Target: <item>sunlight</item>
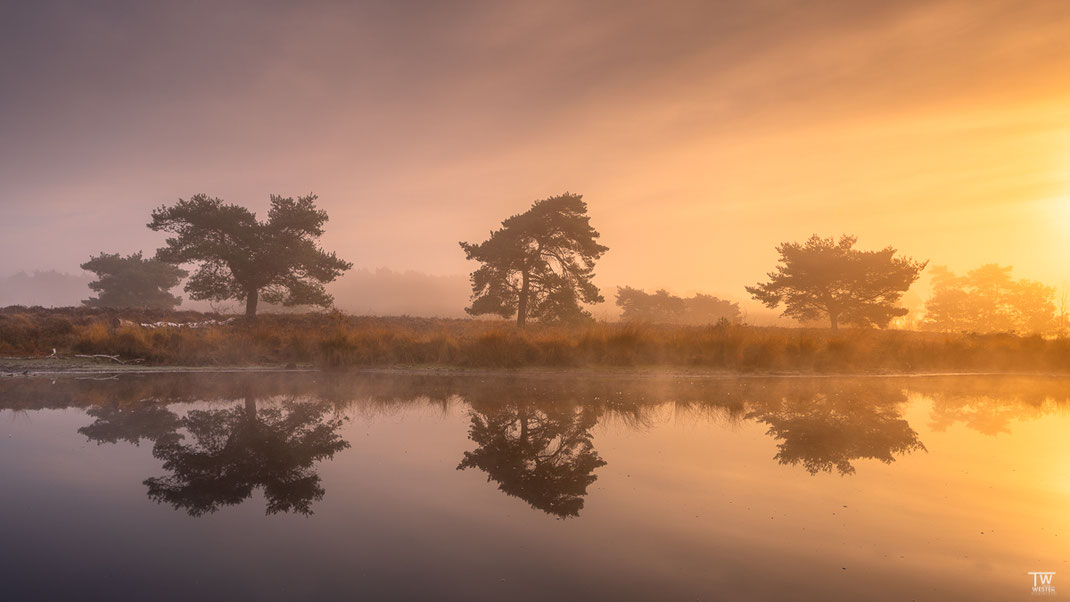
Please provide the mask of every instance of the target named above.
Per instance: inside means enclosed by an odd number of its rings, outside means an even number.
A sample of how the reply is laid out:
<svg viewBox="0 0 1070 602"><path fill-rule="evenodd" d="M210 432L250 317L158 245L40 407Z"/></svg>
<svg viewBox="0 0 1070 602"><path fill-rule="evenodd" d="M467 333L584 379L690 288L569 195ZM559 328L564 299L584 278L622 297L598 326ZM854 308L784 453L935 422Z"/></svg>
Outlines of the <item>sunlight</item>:
<svg viewBox="0 0 1070 602"><path fill-rule="evenodd" d="M1056 197L1041 201L1040 219L1049 223L1049 227L1056 232L1053 232L1064 241L1070 241L1070 189ZM1064 242L1064 246L1060 251L1065 252L1070 252L1070 243Z"/></svg>
<svg viewBox="0 0 1070 602"><path fill-rule="evenodd" d="M1056 187L1057 191L1055 198L1051 199L1049 216L1057 225L1061 235L1070 236L1070 127L1059 136L1063 142L1062 147L1053 162L1053 178L1057 183Z"/></svg>
<svg viewBox="0 0 1070 602"><path fill-rule="evenodd" d="M1016 599L1067 588L1070 515L1070 157L1070 2L858 2L547 1L223 3L45 0L5 3L0 24L0 472L0 600L372 599L543 600Z"/></svg>

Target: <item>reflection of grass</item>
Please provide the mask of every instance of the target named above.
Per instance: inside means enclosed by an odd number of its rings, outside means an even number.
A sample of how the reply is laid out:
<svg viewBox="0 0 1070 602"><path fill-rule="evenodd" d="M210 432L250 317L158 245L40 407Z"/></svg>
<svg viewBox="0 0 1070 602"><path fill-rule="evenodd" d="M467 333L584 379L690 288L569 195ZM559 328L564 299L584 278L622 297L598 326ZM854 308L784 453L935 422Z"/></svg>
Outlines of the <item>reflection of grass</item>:
<svg viewBox="0 0 1070 602"><path fill-rule="evenodd" d="M143 358L152 365L190 365L313 364L330 368L371 365L428 364L482 367L561 366L689 366L741 372L795 372L1034 371L1070 372L1070 340L997 334L991 335L922 333L909 331L792 329L727 325L700 327L597 323L578 327L545 327L536 325L520 331L509 323L477 320L349 317L336 313L262 315L255 322L192 328L177 327L145 328L138 324L161 321L192 322L220 317L192 312L115 312L81 309L10 308L0 309L0 356L49 355L54 347L61 354L104 354Z"/></svg>

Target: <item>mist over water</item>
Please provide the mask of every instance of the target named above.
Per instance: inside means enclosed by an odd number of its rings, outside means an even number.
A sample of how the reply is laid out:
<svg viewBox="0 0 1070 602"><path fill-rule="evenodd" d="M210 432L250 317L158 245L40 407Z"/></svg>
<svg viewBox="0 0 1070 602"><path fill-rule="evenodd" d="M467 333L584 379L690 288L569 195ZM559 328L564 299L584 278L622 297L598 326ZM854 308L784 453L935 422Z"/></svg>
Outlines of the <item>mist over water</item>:
<svg viewBox="0 0 1070 602"><path fill-rule="evenodd" d="M1070 382L1062 378L867 378L845 379L354 375L307 374L215 375L171 374L96 380L3 379L0 383L0 452L15 461L0 463L5 590L13 596L66 596L82 590L103 597L291 599L296 596L476 599L571 599L598 592L620 599L801 596L814 599L898 599L929 596L1005 600L1030 593L1026 570L1057 570L1067 562L1065 504L1070 491L1044 467L1062 455L1070 401ZM123 579L110 572L117 562L125 567ZM106 540L107 555L93 553Z"/></svg>

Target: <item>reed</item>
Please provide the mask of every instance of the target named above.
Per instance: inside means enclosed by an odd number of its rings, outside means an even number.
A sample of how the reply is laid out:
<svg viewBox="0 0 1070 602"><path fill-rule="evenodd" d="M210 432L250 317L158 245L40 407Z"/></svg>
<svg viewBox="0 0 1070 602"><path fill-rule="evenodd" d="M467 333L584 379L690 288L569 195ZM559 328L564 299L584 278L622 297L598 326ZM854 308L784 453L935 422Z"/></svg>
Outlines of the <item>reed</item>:
<svg viewBox="0 0 1070 602"><path fill-rule="evenodd" d="M758 327L734 324L703 326L597 323L574 327L533 325L523 329L502 321L352 316L336 313L264 314L252 322L242 321L197 327L187 325L221 319L225 316L192 312L111 311L80 308L53 309L12 307L0 309L0 356L49 356L55 348L58 354L105 354L144 359L147 364L183 366L299 365L338 369L359 366L417 365L502 368L541 367L688 367L744 373L874 373L964 371L1024 372L1070 372L1070 339L1000 334L940 333L867 329L831 331L819 329ZM188 324L183 326L143 326L161 321Z"/></svg>

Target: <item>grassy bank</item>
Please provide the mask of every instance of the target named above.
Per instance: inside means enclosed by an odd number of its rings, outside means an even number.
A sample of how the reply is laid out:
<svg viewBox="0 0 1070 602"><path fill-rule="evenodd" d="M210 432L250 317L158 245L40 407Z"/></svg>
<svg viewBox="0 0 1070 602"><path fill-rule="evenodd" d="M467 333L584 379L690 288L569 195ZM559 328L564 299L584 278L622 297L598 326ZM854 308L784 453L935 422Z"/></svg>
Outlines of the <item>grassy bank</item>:
<svg viewBox="0 0 1070 602"><path fill-rule="evenodd" d="M736 325L697 327L597 323L578 327L530 327L520 331L509 323L475 320L353 317L340 314L306 314L262 315L254 322L237 321L195 327L175 325L144 326L161 322L188 324L225 320L225 316L192 312L155 312L9 307L0 310L0 357L47 357L55 349L59 356L110 354L126 360L142 359L146 365L216 366L289 365L342 369L347 367L403 364L502 368L525 367L659 366L692 367L748 373L763 372L843 373L965 371L1070 372L1070 339L1047 339L1006 334L984 335L924 333L910 331L793 329Z"/></svg>

